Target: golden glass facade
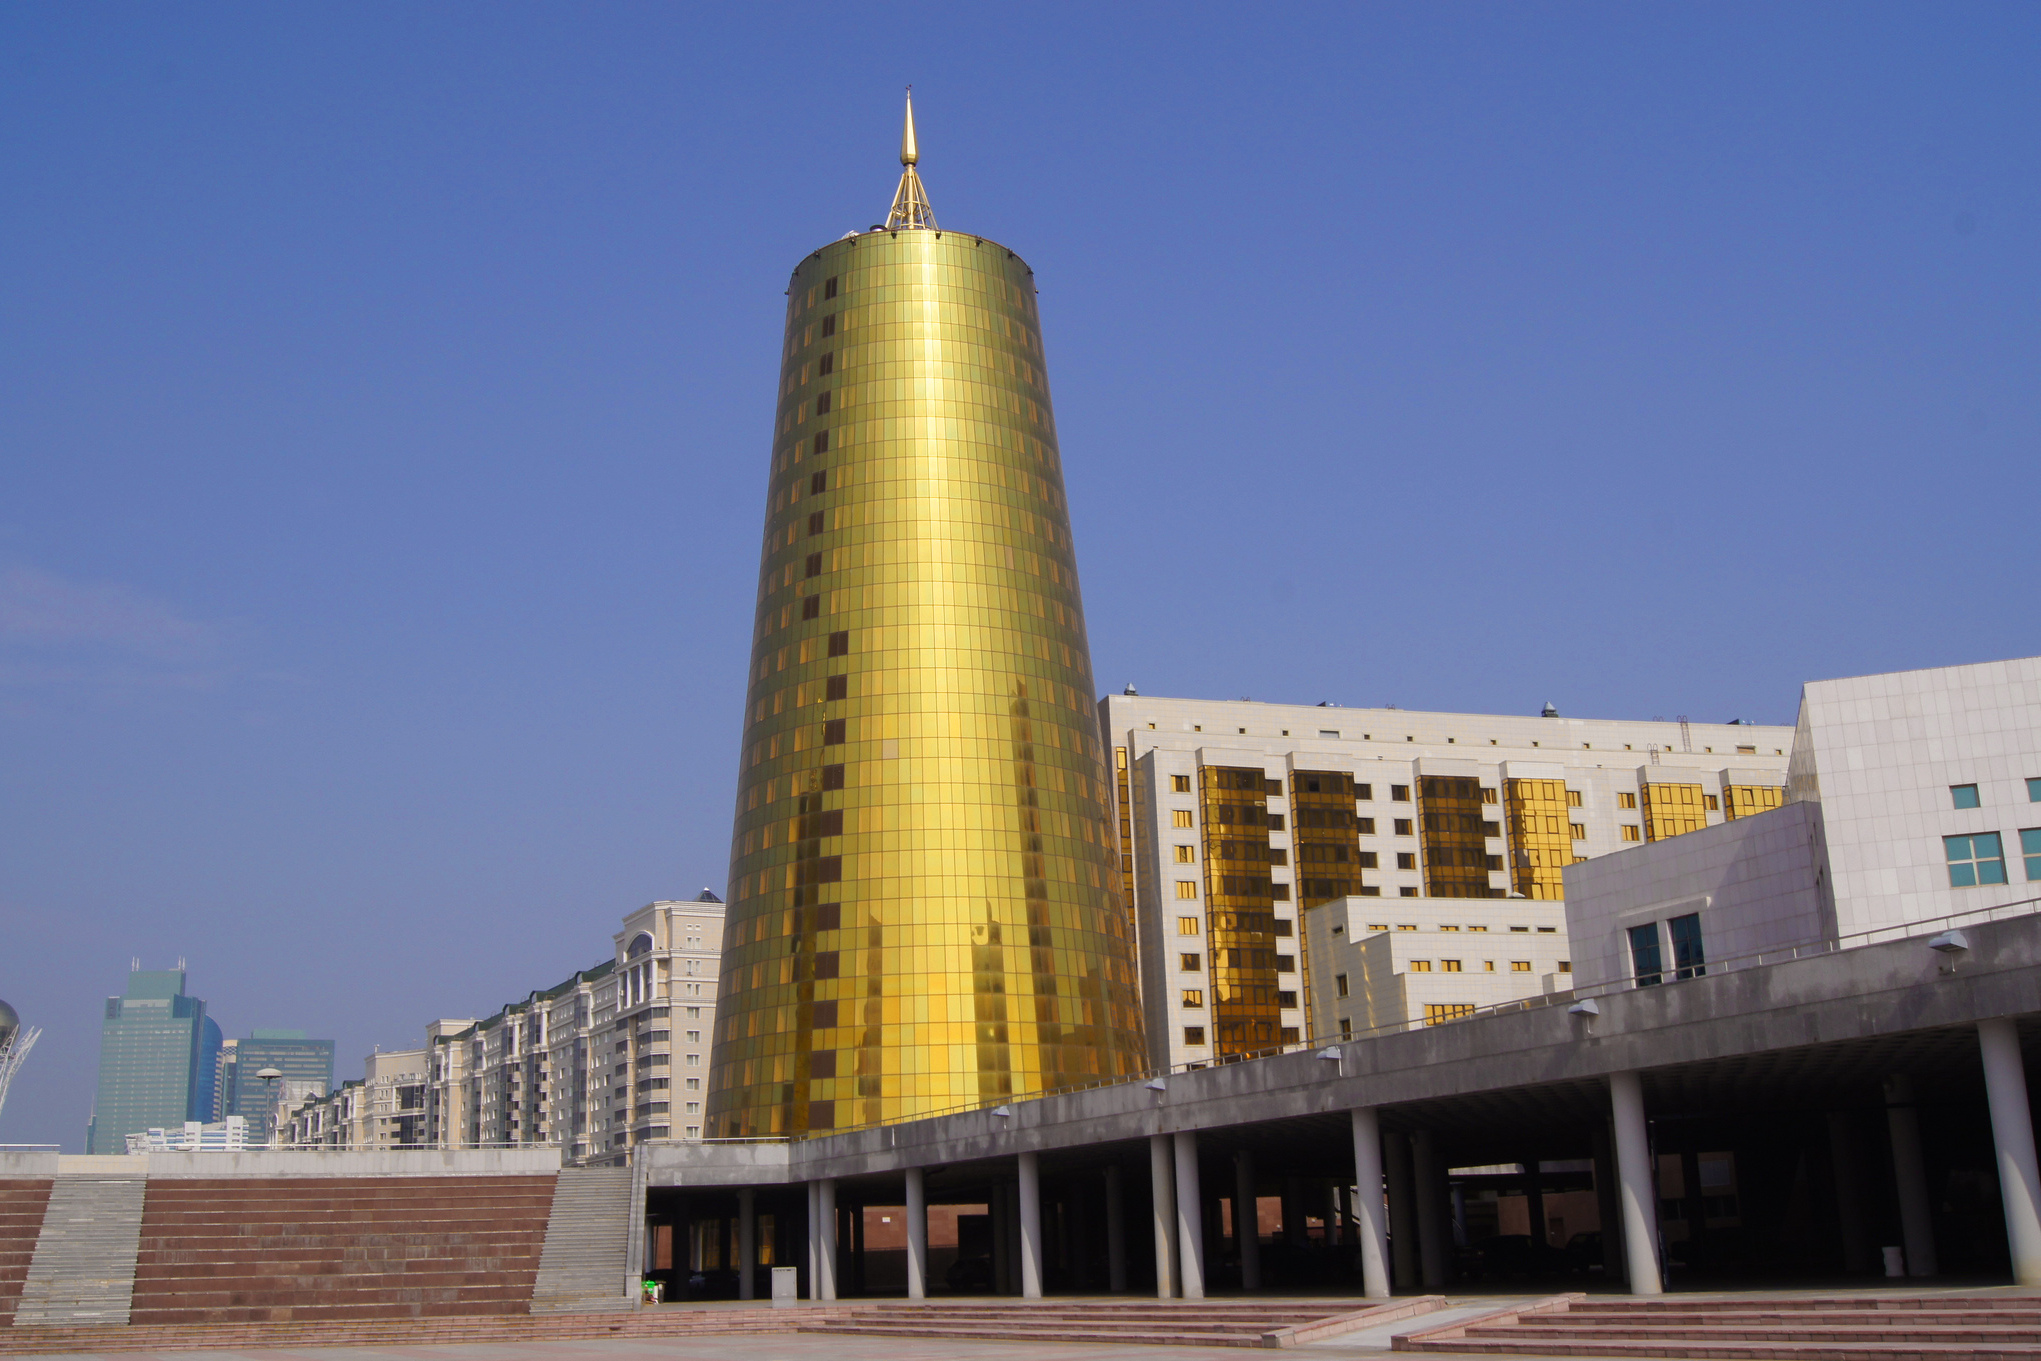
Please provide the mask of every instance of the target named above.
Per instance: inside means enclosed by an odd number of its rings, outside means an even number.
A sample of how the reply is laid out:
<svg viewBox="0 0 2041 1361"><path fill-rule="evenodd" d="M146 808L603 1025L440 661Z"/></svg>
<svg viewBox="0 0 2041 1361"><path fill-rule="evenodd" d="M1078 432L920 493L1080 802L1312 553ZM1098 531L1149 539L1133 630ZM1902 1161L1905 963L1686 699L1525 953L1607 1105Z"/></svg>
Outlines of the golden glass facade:
<svg viewBox="0 0 2041 1361"><path fill-rule="evenodd" d="M1563 779L1507 779L1503 795L1512 857L1511 872L1512 890L1527 899L1563 900L1563 868L1573 862L1573 836L1568 794Z"/></svg>
<svg viewBox="0 0 2041 1361"><path fill-rule="evenodd" d="M1004 246L963 233L902 229L834 241L801 262L790 287L732 856L730 905L705 1133L713 1138L863 1127L1123 1076L1141 1069L1145 1051L1107 766L1097 734L1089 658L1030 269Z"/></svg>
<svg viewBox="0 0 2041 1361"><path fill-rule="evenodd" d="M1724 785L1723 810L1726 819L1746 817L1783 806L1786 790L1781 786Z"/></svg>
<svg viewBox="0 0 2041 1361"><path fill-rule="evenodd" d="M1707 825L1707 805L1703 787L1699 784L1646 781L1640 787L1640 805L1645 841L1656 841L1698 830Z"/></svg>
<svg viewBox="0 0 2041 1361"><path fill-rule="evenodd" d="M1300 908L1309 908L1331 900L1362 894L1363 885L1362 862L1355 811L1355 790L1352 775L1341 771L1294 771L1291 778L1291 842L1296 861L1294 873Z"/></svg>
<svg viewBox="0 0 2041 1361"><path fill-rule="evenodd" d="M1483 800L1494 792L1484 790L1477 779L1428 775L1419 779L1419 808L1425 889L1427 896L1473 898L1503 896L1503 890L1490 890L1489 871L1502 869L1501 858L1487 853L1487 838L1501 835L1494 818L1494 808Z"/></svg>
<svg viewBox="0 0 2041 1361"><path fill-rule="evenodd" d="M1206 937L1210 973L1209 1021L1215 1055L1249 1054L1272 1048L1279 1043L1279 1009L1274 904L1267 806L1270 783L1260 768L1200 767L1199 786L1206 895Z"/></svg>

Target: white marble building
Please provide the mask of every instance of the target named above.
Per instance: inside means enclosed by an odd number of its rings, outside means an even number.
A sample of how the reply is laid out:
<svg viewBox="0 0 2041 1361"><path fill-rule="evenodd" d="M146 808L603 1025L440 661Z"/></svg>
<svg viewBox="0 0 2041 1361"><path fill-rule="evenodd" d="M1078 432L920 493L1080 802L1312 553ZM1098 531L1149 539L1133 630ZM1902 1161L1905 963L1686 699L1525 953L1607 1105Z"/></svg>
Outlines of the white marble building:
<svg viewBox="0 0 2041 1361"><path fill-rule="evenodd" d="M1659 970L1677 975L1682 931L1689 962L1723 968L1765 952L1863 943L2005 910L2024 913L2041 894L2041 657L1808 683L1789 759L1789 805L1724 827L1567 868L1565 883L1577 978L1583 987L1653 973L1649 951L1656 942Z"/></svg>

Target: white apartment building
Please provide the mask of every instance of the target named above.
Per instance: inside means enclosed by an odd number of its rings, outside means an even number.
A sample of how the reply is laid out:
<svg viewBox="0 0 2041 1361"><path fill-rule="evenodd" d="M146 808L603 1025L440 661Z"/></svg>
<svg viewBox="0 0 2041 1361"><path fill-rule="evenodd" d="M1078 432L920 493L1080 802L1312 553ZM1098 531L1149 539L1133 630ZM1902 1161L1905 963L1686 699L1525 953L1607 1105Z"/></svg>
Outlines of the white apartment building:
<svg viewBox="0 0 2041 1361"><path fill-rule="evenodd" d="M1573 987L1563 902L1514 897L1471 904L1464 899L1346 897L1320 905L1303 914L1309 1027L1305 1040L1347 1039L1380 1028L1420 1022L1434 1024L1473 1014L1478 1009Z"/></svg>
<svg viewBox="0 0 2041 1361"><path fill-rule="evenodd" d="M626 1147L651 1140L699 1139L726 907L708 888L694 901L657 901L628 914L612 939L612 957L481 1019L441 1019L430 1023L420 1050L368 1056L366 1076L297 1109L285 1137L296 1146L422 1146L447 1148L553 1144L574 1164L620 1159Z"/></svg>
<svg viewBox="0 0 2041 1361"><path fill-rule="evenodd" d="M1151 1062L1168 1067L1301 1042L1319 1027L1312 1000L1332 976L1310 957L1301 916L1322 905L1352 899L1431 899L1436 911L1478 925L1489 909L1464 900L1511 897L1560 904L1568 865L1748 817L1782 803L1792 729L1743 723L1574 719L1552 711L1525 717L1145 697L1130 693L1100 701L1101 728L1115 758L1124 888L1136 931ZM1534 957L1532 980L1516 979L1528 996L1568 953ZM1323 1013L1358 1026L1359 1011ZM1387 946L1388 968L1408 952Z"/></svg>
<svg viewBox="0 0 2041 1361"><path fill-rule="evenodd" d="M417 1147L426 1146L426 1048L398 1051L375 1051L366 1058L364 1078L343 1082L337 1090L306 1102L286 1115L281 1137L284 1145L298 1147L321 1145L350 1148Z"/></svg>
<svg viewBox="0 0 2041 1361"><path fill-rule="evenodd" d="M695 901L656 902L626 918L615 938L614 970L597 996L589 1042L601 1123L591 1131L591 1156L620 1152L631 1145L653 1140L700 1138L725 915L723 902L706 889Z"/></svg>
<svg viewBox="0 0 2041 1361"><path fill-rule="evenodd" d="M1823 943L1864 943L2002 907L2025 913L2041 893L2041 657L1807 683L1789 763L1790 804L1761 816L1566 870L1569 927L1580 985L1675 980L1693 971L1730 967L1752 955Z"/></svg>

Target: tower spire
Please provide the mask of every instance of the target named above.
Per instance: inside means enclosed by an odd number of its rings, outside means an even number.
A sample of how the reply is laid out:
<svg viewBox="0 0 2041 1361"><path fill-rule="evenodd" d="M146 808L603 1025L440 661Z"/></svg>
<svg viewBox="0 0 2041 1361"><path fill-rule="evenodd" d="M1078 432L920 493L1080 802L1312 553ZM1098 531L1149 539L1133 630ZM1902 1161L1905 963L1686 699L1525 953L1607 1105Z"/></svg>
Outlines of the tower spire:
<svg viewBox="0 0 2041 1361"><path fill-rule="evenodd" d="M925 190L917 173L918 151L912 111L911 90L911 85L907 89L906 113L900 155L903 171L886 223L887 230L916 229L935 229L937 224Z"/></svg>

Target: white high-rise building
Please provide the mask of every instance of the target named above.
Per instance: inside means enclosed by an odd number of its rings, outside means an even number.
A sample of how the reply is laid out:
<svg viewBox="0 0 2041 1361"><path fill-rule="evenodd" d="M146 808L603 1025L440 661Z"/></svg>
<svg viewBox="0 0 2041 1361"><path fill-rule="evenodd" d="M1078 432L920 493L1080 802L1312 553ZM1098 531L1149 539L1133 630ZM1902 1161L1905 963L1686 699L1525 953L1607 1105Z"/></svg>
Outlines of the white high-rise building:
<svg viewBox="0 0 2041 1361"><path fill-rule="evenodd" d="M1751 816L1782 803L1793 730L1782 726L1566 718L1553 711L1526 717L1158 698L1129 693L1100 701L1101 728L1114 757L1123 885L1139 943L1143 1000L1151 1061L1159 1066L1208 1061L1398 1019L1418 1020L1556 987L1571 961L1560 925L1564 870L1579 862ZM1437 937L1510 936L1518 926L1548 948L1492 954L1419 944ZM1443 991L1436 980L1444 960L1458 962L1461 986ZM1480 899L1527 900L1514 910ZM1314 909L1342 905L1315 925Z"/></svg>

